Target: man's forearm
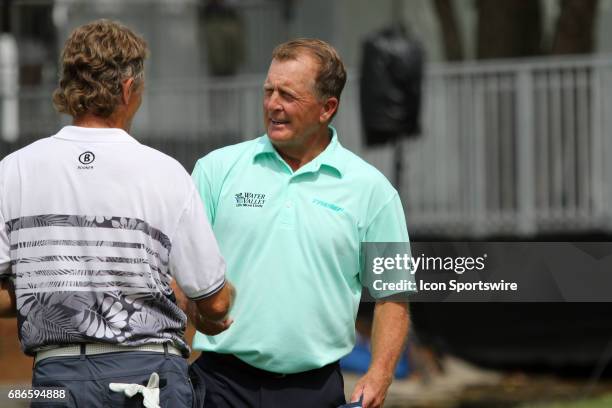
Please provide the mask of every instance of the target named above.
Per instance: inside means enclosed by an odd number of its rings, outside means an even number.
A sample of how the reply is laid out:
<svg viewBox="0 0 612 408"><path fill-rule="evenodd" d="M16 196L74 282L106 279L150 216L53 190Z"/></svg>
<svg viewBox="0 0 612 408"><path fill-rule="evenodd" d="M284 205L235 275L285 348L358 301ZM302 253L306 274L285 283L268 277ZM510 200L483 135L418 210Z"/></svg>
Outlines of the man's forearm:
<svg viewBox="0 0 612 408"><path fill-rule="evenodd" d="M392 378L396 365L403 350L409 327L409 317L406 303L390 302L378 302L375 307L371 340L372 354L372 358L369 370Z"/></svg>
<svg viewBox="0 0 612 408"><path fill-rule="evenodd" d="M237 292L231 282L226 281L225 285L221 290L211 297L195 302L190 302L189 307L188 316L198 331L208 335L216 335L228 329L234 320L228 316L232 306Z"/></svg>
<svg viewBox="0 0 612 408"><path fill-rule="evenodd" d="M14 290L12 283L7 279L2 279L0 282L0 318L9 318L16 317L16 302Z"/></svg>
<svg viewBox="0 0 612 408"><path fill-rule="evenodd" d="M183 312L187 313L189 300L184 293L180 288L177 283L176 280L173 279L170 285L172 289L176 299L176 303L177 305Z"/></svg>
<svg viewBox="0 0 612 408"><path fill-rule="evenodd" d="M379 408L383 406L387 391L392 381L395 367L403 349L409 325L409 320L407 308L407 304L392 302L378 302L375 308L371 340L372 356L370 366L367 372L355 385L351 398L352 402L362 399L363 406L367 408Z"/></svg>

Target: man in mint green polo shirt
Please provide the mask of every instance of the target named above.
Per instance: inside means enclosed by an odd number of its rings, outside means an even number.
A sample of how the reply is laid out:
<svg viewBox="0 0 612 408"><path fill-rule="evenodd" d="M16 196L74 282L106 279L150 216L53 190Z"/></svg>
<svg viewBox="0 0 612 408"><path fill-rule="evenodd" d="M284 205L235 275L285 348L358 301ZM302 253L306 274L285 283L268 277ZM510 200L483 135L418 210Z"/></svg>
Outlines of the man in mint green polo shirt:
<svg viewBox="0 0 612 408"><path fill-rule="evenodd" d="M197 162L193 175L221 250L227 262L227 274L240 294L231 312L234 322L226 332L211 338L197 332L193 344L194 349L204 351L193 367L207 384L206 407L335 407L345 403L342 378L337 361L352 350L355 339L354 324L362 289L361 242L408 242L408 236L402 206L397 192L381 173L341 145L336 130L329 125L339 106L340 95L346 81L345 68L335 49L320 40L299 39L280 45L275 49L264 87L264 119L268 134L256 139L214 151ZM405 304L381 300L375 307L371 367L357 384L351 399L356 401L363 395L363 406L370 408L382 405L408 330L408 316Z"/></svg>

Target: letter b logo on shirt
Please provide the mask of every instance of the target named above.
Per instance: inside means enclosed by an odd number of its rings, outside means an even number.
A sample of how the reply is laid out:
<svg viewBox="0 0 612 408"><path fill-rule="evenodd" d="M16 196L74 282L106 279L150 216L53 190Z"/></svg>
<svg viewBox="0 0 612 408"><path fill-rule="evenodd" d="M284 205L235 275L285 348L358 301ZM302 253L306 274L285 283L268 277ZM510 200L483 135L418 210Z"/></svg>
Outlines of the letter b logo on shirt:
<svg viewBox="0 0 612 408"><path fill-rule="evenodd" d="M80 163L84 164L85 165L90 164L94 161L95 157L95 156L92 152L88 151L86 151L80 155L78 159Z"/></svg>

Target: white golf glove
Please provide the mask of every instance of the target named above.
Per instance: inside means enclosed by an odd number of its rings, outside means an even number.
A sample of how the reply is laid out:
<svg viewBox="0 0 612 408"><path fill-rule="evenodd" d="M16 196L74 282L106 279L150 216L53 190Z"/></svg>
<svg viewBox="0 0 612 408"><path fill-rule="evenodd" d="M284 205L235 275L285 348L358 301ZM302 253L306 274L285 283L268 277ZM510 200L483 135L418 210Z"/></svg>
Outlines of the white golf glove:
<svg viewBox="0 0 612 408"><path fill-rule="evenodd" d="M127 396L131 398L138 393L141 393L143 397L143 405L147 408L160 408L159 403L160 392L159 387L159 375L155 372L151 374L146 387L140 384L114 383L109 384L110 389L115 392L122 392Z"/></svg>

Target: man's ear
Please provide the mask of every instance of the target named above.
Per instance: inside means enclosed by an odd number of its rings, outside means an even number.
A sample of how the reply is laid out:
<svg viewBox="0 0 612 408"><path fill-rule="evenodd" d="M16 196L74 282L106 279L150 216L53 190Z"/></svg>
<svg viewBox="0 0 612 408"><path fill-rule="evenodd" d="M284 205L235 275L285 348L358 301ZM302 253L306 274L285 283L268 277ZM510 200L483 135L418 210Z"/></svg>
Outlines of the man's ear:
<svg viewBox="0 0 612 408"><path fill-rule="evenodd" d="M320 120L323 123L327 122L332 119L333 114L337 111L339 103L338 99L335 97L328 97L324 104L321 111Z"/></svg>
<svg viewBox="0 0 612 408"><path fill-rule="evenodd" d="M122 82L122 101L124 105L127 105L129 101L132 94L133 88L134 80L135 79L130 77Z"/></svg>

